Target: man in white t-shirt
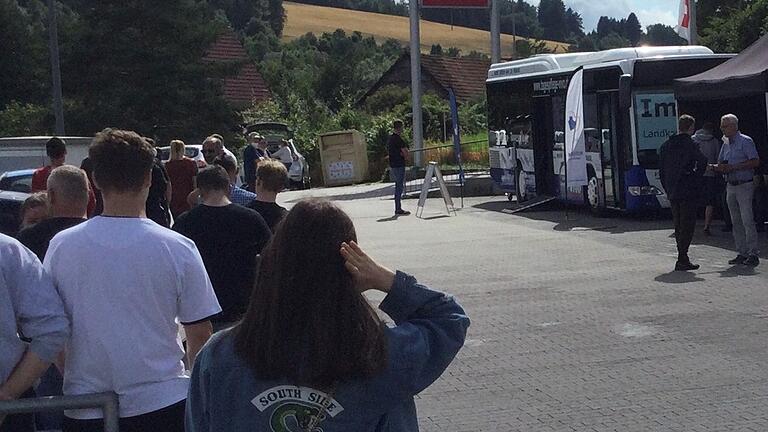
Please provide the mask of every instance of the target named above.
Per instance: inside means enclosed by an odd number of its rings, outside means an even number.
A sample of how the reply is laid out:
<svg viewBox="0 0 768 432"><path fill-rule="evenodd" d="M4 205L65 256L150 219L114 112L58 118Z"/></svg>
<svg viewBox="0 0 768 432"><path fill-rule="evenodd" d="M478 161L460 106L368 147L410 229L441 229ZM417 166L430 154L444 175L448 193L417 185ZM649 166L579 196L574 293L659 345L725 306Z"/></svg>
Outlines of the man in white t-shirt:
<svg viewBox="0 0 768 432"><path fill-rule="evenodd" d="M122 432L151 430L184 431L184 407L188 384L188 378L182 359L185 353L177 334L177 321L183 325L187 338L186 354L190 365L212 331L209 318L221 311L198 250L192 241L147 219L145 215L145 204L150 184L153 155L151 146L135 132L106 129L96 136L89 151L95 185L102 191L105 209L101 215L56 235L51 241L44 263L60 293L67 313L71 320L71 336L65 351L64 395L75 395L111 391L119 395L120 427ZM102 430L101 409L85 409L65 411L64 432Z"/></svg>

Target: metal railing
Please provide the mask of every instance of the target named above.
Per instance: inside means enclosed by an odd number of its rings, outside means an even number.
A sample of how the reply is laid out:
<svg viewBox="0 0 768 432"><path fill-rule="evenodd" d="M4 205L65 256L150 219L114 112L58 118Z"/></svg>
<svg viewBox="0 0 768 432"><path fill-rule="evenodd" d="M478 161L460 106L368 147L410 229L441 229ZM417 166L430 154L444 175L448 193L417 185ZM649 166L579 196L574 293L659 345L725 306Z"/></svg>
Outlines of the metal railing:
<svg viewBox="0 0 768 432"><path fill-rule="evenodd" d="M431 161L436 162L442 172L444 180L448 183L459 183L459 167L453 144L445 144L416 150L410 149L411 161L415 160L416 153L420 153L424 165ZM487 143L486 139L477 141L470 141L461 143L461 160L465 173L476 172L489 172L489 159L488 146L479 144ZM406 172L405 194L418 193L422 188L425 170L415 167L409 167ZM433 182L432 186L437 187Z"/></svg>
<svg viewBox="0 0 768 432"><path fill-rule="evenodd" d="M104 425L104 432L119 432L119 421L118 398L117 394L113 392L100 393L72 396L52 396L36 398L27 398L8 401L0 401L0 415L54 411L91 408L101 408L103 413Z"/></svg>

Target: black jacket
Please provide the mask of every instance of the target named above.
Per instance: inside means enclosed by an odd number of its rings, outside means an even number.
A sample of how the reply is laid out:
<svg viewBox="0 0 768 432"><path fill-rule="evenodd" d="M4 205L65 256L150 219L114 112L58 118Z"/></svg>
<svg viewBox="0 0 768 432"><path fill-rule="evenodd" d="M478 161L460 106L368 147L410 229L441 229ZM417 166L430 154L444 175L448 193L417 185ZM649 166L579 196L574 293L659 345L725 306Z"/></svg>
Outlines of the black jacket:
<svg viewBox="0 0 768 432"><path fill-rule="evenodd" d="M702 178L707 166L707 159L698 149L698 147L689 134L678 134L669 138L660 148L660 177L662 185L666 192L668 199L672 201L694 201L699 199L702 186Z"/></svg>

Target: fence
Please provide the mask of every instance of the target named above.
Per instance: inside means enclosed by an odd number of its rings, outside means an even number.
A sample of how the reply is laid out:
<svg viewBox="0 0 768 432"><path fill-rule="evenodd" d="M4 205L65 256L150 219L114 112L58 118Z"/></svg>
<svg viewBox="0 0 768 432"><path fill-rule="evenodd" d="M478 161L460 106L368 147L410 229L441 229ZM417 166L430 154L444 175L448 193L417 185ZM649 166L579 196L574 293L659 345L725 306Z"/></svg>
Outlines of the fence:
<svg viewBox="0 0 768 432"><path fill-rule="evenodd" d="M114 392L101 393L73 396L54 396L35 398L20 399L9 401L0 401L0 417L9 414L15 414L90 408L101 408L103 412L104 424L104 432L119 432L119 421L118 398Z"/></svg>
<svg viewBox="0 0 768 432"><path fill-rule="evenodd" d="M442 172L444 180L448 183L459 183L459 166L453 144L438 145L417 150L410 150L412 161L417 153L421 153L421 159L424 165L431 161L436 162ZM461 143L461 155L462 167L468 177L472 173L487 173L489 169L489 156L487 140L477 140ZM405 194L419 193L422 187L425 174L425 169L414 167L406 171L406 177Z"/></svg>

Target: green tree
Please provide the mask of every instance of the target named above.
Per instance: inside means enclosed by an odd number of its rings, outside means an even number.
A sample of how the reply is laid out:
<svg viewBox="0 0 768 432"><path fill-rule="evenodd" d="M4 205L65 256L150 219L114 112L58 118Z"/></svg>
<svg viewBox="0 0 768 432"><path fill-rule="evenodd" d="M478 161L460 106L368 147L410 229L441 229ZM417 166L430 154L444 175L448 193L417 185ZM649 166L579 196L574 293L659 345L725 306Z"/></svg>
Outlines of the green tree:
<svg viewBox="0 0 768 432"><path fill-rule="evenodd" d="M49 59L47 49L47 37L40 15L48 11L40 2L26 2L28 7L22 7L17 0L0 0L0 59L0 111L13 100L42 102L45 98L50 80L48 69Z"/></svg>
<svg viewBox="0 0 768 432"><path fill-rule="evenodd" d="M727 18L731 15L733 11L737 11L743 9L747 3L753 0L699 0L696 2L697 14L697 26L699 34L704 34L708 32L712 20L718 18Z"/></svg>
<svg viewBox="0 0 768 432"><path fill-rule="evenodd" d="M555 40L565 40L568 35L566 33L566 9L562 0L541 0L538 7L538 20L543 32L543 38Z"/></svg>
<svg viewBox="0 0 768 432"><path fill-rule="evenodd" d="M439 44L433 44L431 47L430 51L430 55L439 55L437 56L443 55L443 49L441 45Z"/></svg>
<svg viewBox="0 0 768 432"><path fill-rule="evenodd" d="M410 103L411 92L409 88L396 85L387 85L380 88L365 100L365 107L368 112L373 114L390 111L394 110L397 106Z"/></svg>
<svg viewBox="0 0 768 432"><path fill-rule="evenodd" d="M449 47L447 51L445 53L446 56L454 58L457 58L461 56L461 51L459 48L453 47Z"/></svg>
<svg viewBox="0 0 768 432"><path fill-rule="evenodd" d="M687 42L678 36L673 27L662 24L654 24L647 27L647 34L645 38L645 42L651 45L658 46L670 46L683 45Z"/></svg>
<svg viewBox="0 0 768 432"><path fill-rule="evenodd" d="M584 36L583 25L583 20L580 14L576 12L570 7L566 10L565 15L566 33L569 39L577 39L582 36Z"/></svg>
<svg viewBox="0 0 768 432"><path fill-rule="evenodd" d="M501 1L500 10L500 27L502 32L508 34L514 33L523 36L536 38L540 38L544 35L538 20L538 13L536 7L522 0L514 1Z"/></svg>
<svg viewBox="0 0 768 432"><path fill-rule="evenodd" d="M552 52L546 45L545 41L539 40L532 40L518 39L515 44L515 48L516 53L519 58L524 58L539 54L544 54Z"/></svg>
<svg viewBox="0 0 768 432"><path fill-rule="evenodd" d="M0 136L47 135L52 132L51 127L51 113L49 108L38 105L30 104L24 104L14 101L12 101L6 105L5 109L0 110Z"/></svg>
<svg viewBox="0 0 768 432"><path fill-rule="evenodd" d="M728 14L713 17L709 22L709 26L702 31L702 43L719 52L740 52L768 32L768 0L755 0L743 5L740 9L729 9Z"/></svg>
<svg viewBox="0 0 768 432"><path fill-rule="evenodd" d="M643 33L642 27L637 17L634 13L630 13L624 25L624 30L623 34L630 42L632 46L637 46L641 40L644 34Z"/></svg>
<svg viewBox="0 0 768 432"><path fill-rule="evenodd" d="M253 36L262 31L262 27L261 23L266 23L268 28L275 36L280 36L284 27L285 13L281 0L208 0L209 6L215 10L222 10L235 30L246 33L246 35Z"/></svg>
<svg viewBox="0 0 768 432"><path fill-rule="evenodd" d="M152 0L114 0L101 2L97 8L87 2L74 9L79 15L76 35L69 44L70 53L62 61L62 73L64 77L64 93L71 99L70 112L66 113L69 133L91 134L109 125L133 129L150 136L159 128L187 139L199 138L214 131L228 135L235 124L234 113L222 97L220 79L236 71L240 65L218 66L202 60L207 49L216 38L220 29L206 7L195 0L180 0L172 2L159 2Z"/></svg>

